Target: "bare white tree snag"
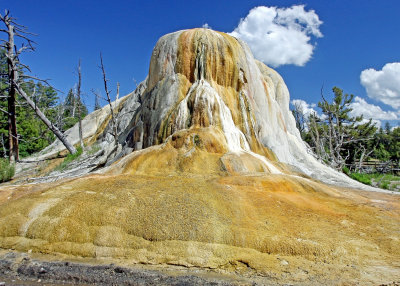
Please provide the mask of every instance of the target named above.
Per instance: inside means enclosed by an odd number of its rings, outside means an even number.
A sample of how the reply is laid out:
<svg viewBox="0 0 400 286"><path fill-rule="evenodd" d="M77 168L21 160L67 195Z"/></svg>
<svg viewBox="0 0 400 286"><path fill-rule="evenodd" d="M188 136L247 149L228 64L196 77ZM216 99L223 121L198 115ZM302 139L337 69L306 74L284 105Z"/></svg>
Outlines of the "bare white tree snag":
<svg viewBox="0 0 400 286"><path fill-rule="evenodd" d="M1 143L1 144L3 152L3 155L5 158L7 153L6 150L3 136L3 133L1 133L1 141L0 139Z"/></svg>
<svg viewBox="0 0 400 286"><path fill-rule="evenodd" d="M47 118L37 106L25 92L20 86L17 82L16 85L16 89L17 91L26 101L35 112L37 115L45 124L65 146L71 154L75 154L77 152L75 148L67 139L64 135L54 124L50 122Z"/></svg>
<svg viewBox="0 0 400 286"><path fill-rule="evenodd" d="M79 127L79 134L80 146L83 150L84 146L83 141L82 122L82 118L81 95L81 62L79 59L78 70L78 80L77 91L76 95L77 99L78 115L79 123L78 121Z"/></svg>
<svg viewBox="0 0 400 286"><path fill-rule="evenodd" d="M58 129L63 130L64 126L64 116L65 106L63 102L62 103L58 105L57 110L57 116L55 121L56 121L57 128L60 128Z"/></svg>
<svg viewBox="0 0 400 286"><path fill-rule="evenodd" d="M19 79L17 70L17 66L15 64L15 60L22 51L29 48L29 49L33 50L33 46L32 46L30 41L27 42L29 46L25 47L24 46L17 52L14 41L14 36L21 36L25 29L22 27L17 27L15 31L15 23L13 18L9 16L9 11L6 10L4 17L0 14L0 19L6 26L8 30L0 30L8 34L8 41L1 40L5 43L1 46L5 47L7 53L6 54L7 59L9 88L8 97L8 117L9 149L9 160L12 164L19 159L19 148L17 128L16 121L16 88L14 82L17 82ZM22 35L23 39L26 36Z"/></svg>
<svg viewBox="0 0 400 286"><path fill-rule="evenodd" d="M120 99L119 98L119 94L120 86L119 82L117 82L117 91L116 100Z"/></svg>
<svg viewBox="0 0 400 286"><path fill-rule="evenodd" d="M15 111L16 93L20 94L39 117L72 154L76 153L76 150L72 144L71 145L64 135L55 125L50 122L44 114L31 99L21 87L20 82L19 70L23 68L29 69L30 68L19 61L19 57L22 52L26 50L34 50L33 43L35 43L26 36L26 34L33 35L32 33L26 32L27 28L16 23L14 18L9 16L9 11L6 10L4 17L0 13L0 19L6 26L8 30L0 29L0 32L4 32L8 34L8 41L2 40L3 44L2 46L7 50L8 74L9 85L8 106L8 113L13 115L14 117L9 116L10 151L10 155L9 157L11 162L18 160L18 137L16 128ZM14 43L14 37L18 37L27 42L27 45L22 44L22 46L19 50ZM20 78L28 78L45 82L47 82L31 76L23 75Z"/></svg>
<svg viewBox="0 0 400 286"><path fill-rule="evenodd" d="M100 97L99 92L92 89L91 91L95 96L95 103L94 110L102 109L101 108L99 98L100 100Z"/></svg>
<svg viewBox="0 0 400 286"><path fill-rule="evenodd" d="M72 91L72 104L73 102L72 107L71 117L73 118L75 117L76 105L76 97L73 90Z"/></svg>
<svg viewBox="0 0 400 286"><path fill-rule="evenodd" d="M115 146L118 146L117 127L116 119L114 113L110 96L110 92L108 89L107 80L104 66L103 61L102 55L100 52L101 70L102 68L103 78L105 90L107 97L106 99L109 104L110 108L112 124L113 133L114 137Z"/></svg>

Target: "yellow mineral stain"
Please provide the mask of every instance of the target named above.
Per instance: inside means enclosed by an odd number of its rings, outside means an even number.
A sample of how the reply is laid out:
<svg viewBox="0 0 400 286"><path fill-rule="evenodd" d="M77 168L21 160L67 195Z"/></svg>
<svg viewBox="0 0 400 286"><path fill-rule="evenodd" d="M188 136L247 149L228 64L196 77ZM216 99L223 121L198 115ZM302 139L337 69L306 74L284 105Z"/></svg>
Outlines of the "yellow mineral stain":
<svg viewBox="0 0 400 286"><path fill-rule="evenodd" d="M330 187L314 181L286 175L248 175L198 174L201 167L192 161L204 163L201 152L185 162L181 156L180 149L191 149L194 143L186 142L184 133L168 143L168 155L152 151L142 155L145 159L137 158L124 166L124 171L117 174L92 175L60 184L46 184L34 192L25 189L26 194L10 201L3 201L0 206L0 247L32 252L51 253L56 252L74 256L123 259L128 257L142 263L172 263L180 260L180 264L236 270L239 266L238 261L244 261L260 273L272 272L275 276L288 269L295 272L297 268L317 263L319 268L311 268L314 274L323 277L342 274L357 277L363 269L363 261L378 261L382 265L389 265L400 258L399 236L397 231L400 223L400 202L398 196L371 193ZM157 160L172 162L178 161L188 170L198 168L197 173L177 170L164 174L146 164L146 159L155 164ZM283 269L277 258L277 254L290 263ZM350 272L343 273L343 265L356 265ZM379 197L379 206L370 203ZM158 168L171 167L159 163ZM217 153L208 153L207 160ZM195 130L200 136L202 130ZM26 231L20 232L28 224ZM228 263L232 267L224 268Z"/></svg>

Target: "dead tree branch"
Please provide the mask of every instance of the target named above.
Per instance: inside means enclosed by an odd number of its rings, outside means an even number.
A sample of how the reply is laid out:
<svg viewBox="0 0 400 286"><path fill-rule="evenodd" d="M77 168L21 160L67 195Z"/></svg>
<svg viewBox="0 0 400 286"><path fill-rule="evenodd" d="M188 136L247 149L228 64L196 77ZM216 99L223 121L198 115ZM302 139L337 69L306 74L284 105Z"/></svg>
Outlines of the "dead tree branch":
<svg viewBox="0 0 400 286"><path fill-rule="evenodd" d="M102 54L100 52L100 58L101 66L103 77L104 86L107 97L107 102L109 103L111 115L112 123L112 130L113 128L115 146L119 145L118 144L117 129L117 124L113 109L112 104L111 98L110 96L110 92L108 88L106 74L103 62Z"/></svg>
<svg viewBox="0 0 400 286"><path fill-rule="evenodd" d="M69 142L62 132L55 126L51 123L31 98L22 88L20 84L20 81L25 78L29 78L45 82L48 82L31 76L20 76L18 71L22 68L30 68L20 62L19 57L19 53L29 50L33 51L35 42L27 37L26 35L31 35L33 34L26 31L27 28L15 22L16 19L9 16L9 11L6 11L4 16L0 14L0 19L8 29L1 31L8 34L8 40L3 45L7 52L6 54L8 67L8 98L9 128L9 158L11 162L17 161L19 159L18 148L18 137L16 125L16 118L15 105L17 93L21 95L30 106L34 110L36 114L73 155L77 150ZM22 47L21 49L17 49L14 40L15 37L25 40L27 45Z"/></svg>
<svg viewBox="0 0 400 286"><path fill-rule="evenodd" d="M77 90L76 97L77 95L78 112L78 116L79 122L78 120L79 128L79 134L80 146L83 150L84 146L83 142L82 121L82 114L81 109L82 111L81 100L81 60L79 60L78 69L78 81Z"/></svg>

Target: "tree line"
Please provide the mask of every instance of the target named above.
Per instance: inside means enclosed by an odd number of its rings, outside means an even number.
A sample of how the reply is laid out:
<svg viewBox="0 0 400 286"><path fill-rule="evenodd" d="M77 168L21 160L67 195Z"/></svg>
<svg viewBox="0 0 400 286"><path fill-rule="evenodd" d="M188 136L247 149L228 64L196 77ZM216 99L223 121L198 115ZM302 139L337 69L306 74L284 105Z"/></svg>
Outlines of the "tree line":
<svg viewBox="0 0 400 286"><path fill-rule="evenodd" d="M88 114L88 110L85 104L76 95L76 88L71 88L68 92L65 101L61 99L57 91L52 87L42 83L31 80L20 80L21 87L31 98L34 103L57 128L63 133L78 122L80 117L83 118ZM28 107L28 105L18 92L15 99L15 113L19 151L20 157L25 157L41 150L50 144L55 140L55 135L38 117L33 109ZM0 88L1 92L0 99L0 157L5 158L9 156L9 123L8 100L10 89L9 81L7 76L4 75L8 73L7 59L4 49L0 49L0 72L2 75L0 78ZM24 75L23 70L21 69L19 74Z"/></svg>
<svg viewBox="0 0 400 286"><path fill-rule="evenodd" d="M313 112L307 115L301 104L294 104L292 111L302 138L318 159L333 168L339 171L351 172L358 172L371 171L364 168L365 161L374 161L389 164L398 170L400 159L400 127L392 128L388 122L386 122L384 128L376 126L371 119L366 120L361 116L351 116L351 104L354 98L353 94L344 94L341 88L333 87L333 101L328 101L321 90L321 100L318 104L321 114Z"/></svg>
<svg viewBox="0 0 400 286"><path fill-rule="evenodd" d="M5 29L0 29L0 34L7 36L0 39L0 158L7 158L12 163L18 161L20 156L25 157L41 150L53 142L56 137L61 141L71 154L76 154L76 148L69 142L63 132L79 122L79 131L80 147L84 147L83 140L82 119L88 114L88 110L82 100L81 83L81 64L80 60L77 68L78 80L76 85L68 91L65 101L61 99L56 89L49 85L48 81L30 75L30 67L20 62L20 55L27 51L34 51L35 42L30 37L35 35L27 31L27 27L17 23L15 18L11 17L9 11L5 10L4 15L0 14L0 23L4 23ZM116 121L113 114L113 109L102 57L100 53L101 69L107 98L104 98L110 105L113 129L116 130ZM95 110L102 108L99 103L100 93L91 91L95 94ZM19 47L15 42L16 37L23 43ZM119 96L119 84L117 84L117 100Z"/></svg>

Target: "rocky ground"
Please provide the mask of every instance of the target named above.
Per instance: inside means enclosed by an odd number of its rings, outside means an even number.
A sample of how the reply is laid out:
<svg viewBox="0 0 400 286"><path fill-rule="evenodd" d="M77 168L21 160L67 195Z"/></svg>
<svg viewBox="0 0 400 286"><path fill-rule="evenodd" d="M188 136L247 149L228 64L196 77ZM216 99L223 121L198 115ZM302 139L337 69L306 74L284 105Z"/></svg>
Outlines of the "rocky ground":
<svg viewBox="0 0 400 286"><path fill-rule="evenodd" d="M269 277L253 275L252 276L244 273L224 273L219 270L178 267L180 266L145 265L123 266L107 263L99 264L95 265L87 262L85 263L78 261L57 260L55 256L50 259L46 256L49 261L44 261L36 255L33 258L32 254L9 251L0 254L0 286L13 285L23 285L27 286L40 285L54 286L69 285L181 285L257 285L366 285L395 286L400 286L400 280L381 284L361 284L357 282L345 282L337 280L327 281L322 281L315 277L310 279L306 282L285 283Z"/></svg>
<svg viewBox="0 0 400 286"><path fill-rule="evenodd" d="M124 267L113 264L93 265L87 263L63 261L43 261L33 257L29 254L10 251L2 254L0 260L0 285L50 285L54 286L59 285L128 285L266 285L280 285L275 282L271 281L256 282L249 278L215 272L211 270L197 269L188 269L180 267L167 266L168 268L160 266L152 266L137 265L133 267Z"/></svg>

